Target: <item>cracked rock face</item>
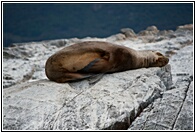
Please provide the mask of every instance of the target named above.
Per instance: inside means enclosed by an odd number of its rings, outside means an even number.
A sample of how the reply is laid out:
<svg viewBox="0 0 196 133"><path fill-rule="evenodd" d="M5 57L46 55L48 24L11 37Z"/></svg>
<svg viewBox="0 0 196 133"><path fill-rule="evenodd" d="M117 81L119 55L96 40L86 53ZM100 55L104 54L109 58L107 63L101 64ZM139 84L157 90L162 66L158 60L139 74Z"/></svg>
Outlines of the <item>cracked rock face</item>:
<svg viewBox="0 0 196 133"><path fill-rule="evenodd" d="M193 129L193 115L192 108L193 110L192 87L192 83L191 79L187 80L182 80L177 83L176 88L167 91L163 93L162 97L161 97L151 104L145 109L137 119L133 122L129 128L129 130L189 130Z"/></svg>
<svg viewBox="0 0 196 133"><path fill-rule="evenodd" d="M158 75L156 75L157 72L166 70L167 69L156 68L144 69L104 75L101 80L90 87L85 89L75 86L75 89L68 84L59 84L45 80L22 84L8 88L4 90L4 129L27 129L34 130L32 129L48 130L50 129L55 130L80 129L78 130L91 129L127 129L133 119L139 112L139 111L159 97L161 97L162 93L166 88ZM80 84L83 82L89 82L86 80L80 82Z"/></svg>
<svg viewBox="0 0 196 133"><path fill-rule="evenodd" d="M39 42L33 42L25 44L16 44L11 47L4 48L3 55L3 130L193 130L193 47L193 35L192 24L189 25L179 26L176 31L160 31L154 26L149 27L145 30L136 35L132 29L126 28L121 30L122 33L105 38L92 38L88 37L83 39L74 38ZM129 47L138 50L157 50L171 58L169 64L161 68L156 67L152 68L145 68L116 73L110 74L106 74L98 80L91 79L87 79L75 82L61 84L49 81L46 77L44 72L45 62L49 56L66 46L77 42L88 41L106 41Z"/></svg>

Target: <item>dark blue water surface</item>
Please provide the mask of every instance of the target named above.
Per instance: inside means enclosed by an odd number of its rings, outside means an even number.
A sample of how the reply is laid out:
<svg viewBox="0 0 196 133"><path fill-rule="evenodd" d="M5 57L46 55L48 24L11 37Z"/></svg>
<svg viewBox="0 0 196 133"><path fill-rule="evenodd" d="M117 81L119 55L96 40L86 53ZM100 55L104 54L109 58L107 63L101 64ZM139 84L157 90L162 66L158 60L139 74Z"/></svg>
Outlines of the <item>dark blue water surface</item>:
<svg viewBox="0 0 196 133"><path fill-rule="evenodd" d="M69 38L76 37L81 38L89 36L92 37L105 37L109 36L113 34L119 33L120 29L125 27L132 28L136 33L142 30L146 29L146 27L153 25L157 26L161 30L166 29L170 29L175 30L177 26L185 24L193 23L193 3L145 3L111 3L105 4L90 3L92 4L82 3L75 4L67 3L10 3L3 3L3 46L5 47L10 45L14 43L36 41L56 39Z"/></svg>

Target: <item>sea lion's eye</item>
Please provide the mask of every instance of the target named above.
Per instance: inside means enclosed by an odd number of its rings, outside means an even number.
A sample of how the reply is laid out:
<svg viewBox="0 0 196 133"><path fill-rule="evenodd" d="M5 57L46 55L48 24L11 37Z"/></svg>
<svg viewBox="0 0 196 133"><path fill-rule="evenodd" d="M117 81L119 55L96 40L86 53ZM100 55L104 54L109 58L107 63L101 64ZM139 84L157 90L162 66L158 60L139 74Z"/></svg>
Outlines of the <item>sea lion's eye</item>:
<svg viewBox="0 0 196 133"><path fill-rule="evenodd" d="M160 53L159 52L155 53L159 56L164 56Z"/></svg>

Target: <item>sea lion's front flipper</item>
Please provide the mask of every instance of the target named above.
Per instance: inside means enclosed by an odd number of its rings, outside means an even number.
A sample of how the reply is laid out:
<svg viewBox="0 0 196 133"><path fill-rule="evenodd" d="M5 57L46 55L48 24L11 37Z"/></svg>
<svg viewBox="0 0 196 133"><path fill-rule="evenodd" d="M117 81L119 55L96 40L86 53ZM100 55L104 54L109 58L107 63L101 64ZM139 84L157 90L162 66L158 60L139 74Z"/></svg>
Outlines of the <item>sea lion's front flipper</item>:
<svg viewBox="0 0 196 133"><path fill-rule="evenodd" d="M92 76L88 79L90 84L93 84L97 82L103 77L104 73L100 73L102 74L97 74Z"/></svg>
<svg viewBox="0 0 196 133"><path fill-rule="evenodd" d="M96 63L101 60L98 58L92 61L82 69L77 72L87 73L90 72L90 71L95 64Z"/></svg>
<svg viewBox="0 0 196 133"><path fill-rule="evenodd" d="M97 63L103 62L103 60L108 61L110 57L110 53L101 49L95 48L93 49L85 49L83 52L82 50L77 53L71 54L67 56L67 55L62 59L61 64L63 64L63 66L61 66L67 70L67 71L75 73L80 72L85 73L89 73L92 69ZM84 53L81 53L82 52ZM93 71L92 72L93 74Z"/></svg>
<svg viewBox="0 0 196 133"><path fill-rule="evenodd" d="M108 62L107 60L100 58L96 58L96 59L92 61L87 65L85 67L78 71L76 72L83 73L94 73L94 74L107 72Z"/></svg>
<svg viewBox="0 0 196 133"><path fill-rule="evenodd" d="M63 83L73 81L81 80L82 79L86 79L91 77L95 75L96 74L91 74L77 73L64 73L66 74L62 74L62 76L54 80L55 81L59 83Z"/></svg>

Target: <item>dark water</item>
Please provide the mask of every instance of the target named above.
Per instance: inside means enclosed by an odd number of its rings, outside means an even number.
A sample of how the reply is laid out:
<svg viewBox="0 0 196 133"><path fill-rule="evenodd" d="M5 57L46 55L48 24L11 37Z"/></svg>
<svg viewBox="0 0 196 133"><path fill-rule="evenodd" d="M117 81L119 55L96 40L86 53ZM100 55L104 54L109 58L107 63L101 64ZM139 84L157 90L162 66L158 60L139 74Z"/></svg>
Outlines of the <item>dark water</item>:
<svg viewBox="0 0 196 133"><path fill-rule="evenodd" d="M192 3L162 4L157 4L149 3L143 4L131 3L117 4L113 3L105 4L98 4L94 3L90 4L85 4L81 3L79 4L57 3L47 4L29 3L31 4L23 3L3 3L3 45L4 47L8 46L13 43L36 41L55 39L68 38L76 37L81 38L89 36L92 37L105 37L109 36L113 34L119 33L120 29L127 27L132 28L136 33L142 30L146 29L146 27L153 25L157 26L161 30L166 29L170 29L175 30L177 26L185 24L193 23L193 5Z"/></svg>

